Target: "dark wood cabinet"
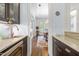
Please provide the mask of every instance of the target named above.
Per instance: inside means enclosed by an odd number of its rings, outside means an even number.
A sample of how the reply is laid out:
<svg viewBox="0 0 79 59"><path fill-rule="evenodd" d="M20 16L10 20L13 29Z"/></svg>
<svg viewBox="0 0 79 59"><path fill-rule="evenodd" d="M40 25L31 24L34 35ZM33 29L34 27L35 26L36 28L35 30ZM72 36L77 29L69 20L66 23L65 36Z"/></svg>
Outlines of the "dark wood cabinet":
<svg viewBox="0 0 79 59"><path fill-rule="evenodd" d="M27 42L28 36L25 37L21 40L17 42L3 51L0 53L1 56L27 56Z"/></svg>
<svg viewBox="0 0 79 59"><path fill-rule="evenodd" d="M10 55L11 56L27 56L27 38L26 36L23 40L23 44L17 47Z"/></svg>
<svg viewBox="0 0 79 59"><path fill-rule="evenodd" d="M56 56L79 56L79 52L76 51L70 47L60 41L53 37L53 55Z"/></svg>
<svg viewBox="0 0 79 59"><path fill-rule="evenodd" d="M23 55L22 50L23 52L23 47L21 46L17 47L10 55L11 56L22 56Z"/></svg>
<svg viewBox="0 0 79 59"><path fill-rule="evenodd" d="M62 50L59 46L55 45L54 46L54 55L57 56L62 56Z"/></svg>
<svg viewBox="0 0 79 59"><path fill-rule="evenodd" d="M28 36L27 36L24 38L23 38L22 42L23 41L22 45L19 46L9 55L14 56L27 56L27 42Z"/></svg>
<svg viewBox="0 0 79 59"><path fill-rule="evenodd" d="M23 38L23 44L16 48L10 55L11 56L27 56L27 41L28 37L24 37L26 38Z"/></svg>
<svg viewBox="0 0 79 59"><path fill-rule="evenodd" d="M9 19L7 18L13 18L11 19L15 22L12 23L16 24L20 24L20 3L0 3L0 21L8 21Z"/></svg>
<svg viewBox="0 0 79 59"><path fill-rule="evenodd" d="M27 56L27 44L28 36L24 38L23 41L23 56Z"/></svg>

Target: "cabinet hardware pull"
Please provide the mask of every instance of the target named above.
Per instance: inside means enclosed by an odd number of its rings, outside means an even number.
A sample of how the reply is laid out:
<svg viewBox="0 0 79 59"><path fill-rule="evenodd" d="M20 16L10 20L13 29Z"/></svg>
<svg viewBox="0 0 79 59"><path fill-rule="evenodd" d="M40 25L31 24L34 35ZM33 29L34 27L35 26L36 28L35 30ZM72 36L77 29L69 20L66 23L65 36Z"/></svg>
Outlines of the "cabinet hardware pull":
<svg viewBox="0 0 79 59"><path fill-rule="evenodd" d="M65 51L69 53L71 52L69 49L65 48Z"/></svg>

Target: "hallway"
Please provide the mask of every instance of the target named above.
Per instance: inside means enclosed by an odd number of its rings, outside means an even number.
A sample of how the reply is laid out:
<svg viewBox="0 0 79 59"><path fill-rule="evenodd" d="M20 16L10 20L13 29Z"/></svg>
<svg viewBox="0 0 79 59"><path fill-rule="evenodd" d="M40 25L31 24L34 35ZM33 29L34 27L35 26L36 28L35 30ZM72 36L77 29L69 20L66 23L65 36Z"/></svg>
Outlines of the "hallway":
<svg viewBox="0 0 79 59"><path fill-rule="evenodd" d="M45 41L44 43L43 41L37 42L41 39L38 39L38 40L34 37L32 41L32 56L48 56L48 42ZM43 40L43 39L42 38L42 40Z"/></svg>

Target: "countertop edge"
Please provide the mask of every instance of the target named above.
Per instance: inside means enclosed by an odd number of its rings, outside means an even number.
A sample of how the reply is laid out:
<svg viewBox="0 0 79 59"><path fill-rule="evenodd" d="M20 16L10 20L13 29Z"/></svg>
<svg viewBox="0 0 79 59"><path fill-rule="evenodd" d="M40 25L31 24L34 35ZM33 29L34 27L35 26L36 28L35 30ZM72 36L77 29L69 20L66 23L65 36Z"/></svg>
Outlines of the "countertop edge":
<svg viewBox="0 0 79 59"><path fill-rule="evenodd" d="M2 53L7 49L13 45L14 45L25 38L25 37L29 37L27 36L23 36L16 39L21 39L19 40L5 48L1 50L0 49L0 53Z"/></svg>
<svg viewBox="0 0 79 59"><path fill-rule="evenodd" d="M71 48L76 51L79 52L79 50L73 47L65 42L61 40L60 39L60 38L55 35L51 36L55 38L58 40ZM72 39L69 37L68 37L68 38ZM64 36L64 35L63 34L63 36Z"/></svg>

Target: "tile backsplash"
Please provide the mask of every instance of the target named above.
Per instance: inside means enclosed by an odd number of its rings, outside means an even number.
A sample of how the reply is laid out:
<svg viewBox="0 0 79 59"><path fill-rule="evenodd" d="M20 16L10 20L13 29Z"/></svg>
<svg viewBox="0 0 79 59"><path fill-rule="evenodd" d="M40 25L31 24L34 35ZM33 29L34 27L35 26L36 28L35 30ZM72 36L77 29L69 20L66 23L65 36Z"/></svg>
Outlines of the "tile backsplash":
<svg viewBox="0 0 79 59"><path fill-rule="evenodd" d="M65 35L74 39L79 39L79 32L69 32L65 31Z"/></svg>
<svg viewBox="0 0 79 59"><path fill-rule="evenodd" d="M0 24L0 37L4 37L4 38L9 36L9 30L7 30L8 26L4 24Z"/></svg>
<svg viewBox="0 0 79 59"><path fill-rule="evenodd" d="M16 26L13 27L13 31L15 36L18 35L28 35L28 29L26 25L18 25L16 24L19 29L19 32L16 27Z"/></svg>
<svg viewBox="0 0 79 59"><path fill-rule="evenodd" d="M27 26L23 25L14 24L17 25L15 26L13 26L14 37L15 36L19 36L24 35L28 35L28 33ZM9 29L8 28L10 27L5 24L0 24L0 37L5 37L3 38L8 37L9 37ZM19 32L16 27L16 26L19 28Z"/></svg>

